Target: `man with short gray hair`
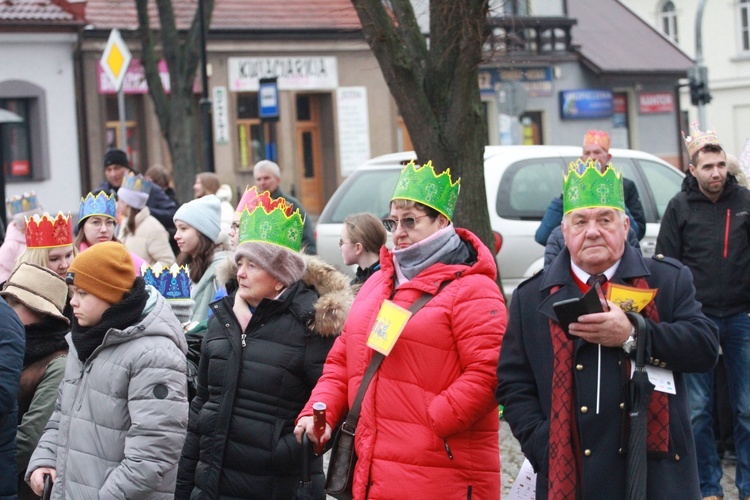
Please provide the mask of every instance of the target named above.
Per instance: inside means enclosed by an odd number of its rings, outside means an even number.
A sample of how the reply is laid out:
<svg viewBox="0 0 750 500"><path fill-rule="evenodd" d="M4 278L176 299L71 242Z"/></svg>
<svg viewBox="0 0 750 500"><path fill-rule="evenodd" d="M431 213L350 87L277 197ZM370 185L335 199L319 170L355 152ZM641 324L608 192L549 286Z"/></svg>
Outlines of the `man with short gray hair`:
<svg viewBox="0 0 750 500"><path fill-rule="evenodd" d="M280 189L281 175L280 168L277 163L269 160L260 160L253 168L254 180L259 192L269 191L271 198L283 197L287 201L292 204L294 209L299 209L301 215L304 221L302 240L302 251L307 254L312 255L316 255L316 243L313 231L313 223L308 220L305 209L295 197L286 194Z"/></svg>

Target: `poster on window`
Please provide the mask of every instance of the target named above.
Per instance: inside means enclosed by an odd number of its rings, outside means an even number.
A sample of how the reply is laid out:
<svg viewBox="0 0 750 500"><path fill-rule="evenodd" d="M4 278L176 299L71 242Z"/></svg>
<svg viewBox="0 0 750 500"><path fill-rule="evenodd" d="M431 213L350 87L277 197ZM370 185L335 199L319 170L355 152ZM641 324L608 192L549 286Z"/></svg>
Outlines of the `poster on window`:
<svg viewBox="0 0 750 500"><path fill-rule="evenodd" d="M342 87L336 91L337 106L338 137L340 165L342 176L346 176L353 172L357 166L370 159L371 152L370 147L369 122L367 103L367 87Z"/></svg>

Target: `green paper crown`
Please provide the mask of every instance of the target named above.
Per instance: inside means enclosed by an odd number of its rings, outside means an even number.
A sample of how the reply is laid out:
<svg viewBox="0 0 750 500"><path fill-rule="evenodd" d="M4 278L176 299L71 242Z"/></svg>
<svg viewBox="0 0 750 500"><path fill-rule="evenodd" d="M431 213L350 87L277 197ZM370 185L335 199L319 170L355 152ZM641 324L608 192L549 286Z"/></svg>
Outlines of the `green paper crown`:
<svg viewBox="0 0 750 500"><path fill-rule="evenodd" d="M565 214L577 209L590 208L610 208L625 211L623 183L621 174L616 172L611 165L602 173L597 167L597 163L593 160L589 160L584 164L580 159L569 164L568 174L564 177L563 196L563 209Z"/></svg>
<svg viewBox="0 0 750 500"><path fill-rule="evenodd" d="M298 253L301 247L303 226L304 222L300 213L299 209L293 211L294 207L282 198L271 201L267 191L259 196L258 203L251 212L246 207L242 213L240 219L238 238L238 244L250 242L261 242L273 244L286 248Z"/></svg>
<svg viewBox="0 0 750 500"><path fill-rule="evenodd" d="M450 220L452 220L455 206L460 189L460 178L453 182L450 175L450 168L436 176L431 160L422 166L416 165L412 160L401 172L397 185L391 200L398 199L404 199L414 201L430 207L438 211Z"/></svg>

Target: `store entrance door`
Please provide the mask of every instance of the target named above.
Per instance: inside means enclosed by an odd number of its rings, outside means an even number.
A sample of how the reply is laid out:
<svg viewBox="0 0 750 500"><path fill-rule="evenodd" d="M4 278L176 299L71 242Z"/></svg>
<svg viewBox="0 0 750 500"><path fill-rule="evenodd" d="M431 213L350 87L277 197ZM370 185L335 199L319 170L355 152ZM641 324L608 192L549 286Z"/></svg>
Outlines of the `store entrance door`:
<svg viewBox="0 0 750 500"><path fill-rule="evenodd" d="M298 184L297 197L302 205L309 213L318 214L322 211L324 205L322 151L319 96L313 94L297 94L296 99L296 146L297 156L296 160Z"/></svg>

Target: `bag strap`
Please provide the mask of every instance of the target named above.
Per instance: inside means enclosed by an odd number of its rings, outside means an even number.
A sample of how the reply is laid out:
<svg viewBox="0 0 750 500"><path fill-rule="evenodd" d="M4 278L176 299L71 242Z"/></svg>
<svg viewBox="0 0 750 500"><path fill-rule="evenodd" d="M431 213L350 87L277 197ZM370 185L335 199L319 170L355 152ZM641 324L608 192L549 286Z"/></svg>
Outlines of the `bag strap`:
<svg viewBox="0 0 750 500"><path fill-rule="evenodd" d="M375 373L386 356L376 350L363 376L362 381L345 420L341 428L353 435L357 424L364 395ZM424 292L418 299L414 301L408 309L412 313L410 319L439 292L451 282L451 280L442 282L435 295Z"/></svg>

